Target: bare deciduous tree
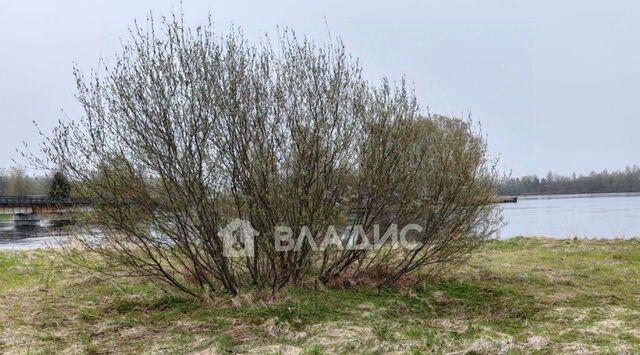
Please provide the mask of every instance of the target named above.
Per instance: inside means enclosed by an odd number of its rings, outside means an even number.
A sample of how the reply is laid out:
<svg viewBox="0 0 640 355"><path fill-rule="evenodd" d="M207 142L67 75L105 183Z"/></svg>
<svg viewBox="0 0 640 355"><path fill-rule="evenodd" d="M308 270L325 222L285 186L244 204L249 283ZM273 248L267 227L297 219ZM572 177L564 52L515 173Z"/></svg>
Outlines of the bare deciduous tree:
<svg viewBox="0 0 640 355"><path fill-rule="evenodd" d="M146 31L136 25L113 66L106 65L88 78L76 70L78 97L85 114L81 119L62 122L43 146L48 160L40 162L61 168L74 183L75 193L90 201L94 208L83 219L87 230L76 237L85 249L80 256L99 256L102 272L145 276L201 299L211 292L225 291L234 294L246 287L275 290L308 277L317 277L324 282L347 275L353 278L384 266L387 272L379 284L390 284L417 269L457 260L494 233L498 221L495 207L490 203L494 193L494 174L483 139L466 121L436 116L422 116L416 99L403 82L393 85L385 80L377 87L363 79L359 63L348 55L340 40L321 45L297 38L293 32L283 31L274 46L267 37L258 45L250 44L239 30L222 37L215 34L211 23L195 29L186 28L176 16L156 25L150 17ZM411 237L423 245L415 250L403 250L391 245L372 250L342 250L332 247L318 252L305 243L301 249L277 253L274 242L276 226L287 225L295 237L304 232L318 245L331 225L347 231L360 224L367 240L378 224L384 228L415 222L425 228ZM218 231L235 218L247 219L259 233L255 240L255 254L242 259L226 258Z"/></svg>

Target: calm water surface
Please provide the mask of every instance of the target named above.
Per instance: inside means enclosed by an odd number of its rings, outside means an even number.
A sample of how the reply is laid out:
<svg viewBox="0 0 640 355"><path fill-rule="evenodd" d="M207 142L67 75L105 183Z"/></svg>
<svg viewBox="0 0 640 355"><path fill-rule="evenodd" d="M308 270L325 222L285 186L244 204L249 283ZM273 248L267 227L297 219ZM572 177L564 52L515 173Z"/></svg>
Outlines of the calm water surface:
<svg viewBox="0 0 640 355"><path fill-rule="evenodd" d="M520 197L516 204L502 204L506 225L500 234L501 238L509 238L517 236L541 236L559 238L627 238L640 237L640 193L627 194L564 195ZM21 228L14 228L11 222L0 222L0 250L24 250L55 246L60 240L64 240L64 233L63 229L49 227L45 224L37 227Z"/></svg>
<svg viewBox="0 0 640 355"><path fill-rule="evenodd" d="M12 223L8 222L0 222L0 251L9 250L26 250L44 248L59 245L59 241L64 240L65 236L63 229L50 227L45 225L34 227L22 227L18 228L14 227Z"/></svg>
<svg viewBox="0 0 640 355"><path fill-rule="evenodd" d="M501 238L507 238L517 236L542 236L560 238L627 238L640 237L640 193L621 194L560 195L520 197L516 204L503 204L504 215L507 226L501 231Z"/></svg>
<svg viewBox="0 0 640 355"><path fill-rule="evenodd" d="M0 222L0 251L9 250L27 250L45 248L53 246L59 246L61 241L66 240L65 229L59 226L59 222L54 223L43 221L38 226L24 227L15 227L12 222Z"/></svg>

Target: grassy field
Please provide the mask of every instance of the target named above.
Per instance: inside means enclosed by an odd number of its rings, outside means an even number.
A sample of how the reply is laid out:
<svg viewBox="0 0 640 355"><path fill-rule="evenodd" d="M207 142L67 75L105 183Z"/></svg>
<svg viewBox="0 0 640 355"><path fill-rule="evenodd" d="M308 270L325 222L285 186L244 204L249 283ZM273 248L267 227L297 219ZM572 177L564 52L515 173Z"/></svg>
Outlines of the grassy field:
<svg viewBox="0 0 640 355"><path fill-rule="evenodd" d="M0 222L11 221L13 216L12 215L4 214L0 214Z"/></svg>
<svg viewBox="0 0 640 355"><path fill-rule="evenodd" d="M135 280L122 281L89 275L64 265L58 257L46 251L0 253L0 353L49 352L91 353L115 352L282 353L289 354L423 352L499 353L640 353L640 241L556 241L541 239L514 239L509 241L491 242L466 265L437 280L432 280L410 289L379 292L368 289L291 289L274 300L250 294L201 305L190 300L165 294L151 285Z"/></svg>

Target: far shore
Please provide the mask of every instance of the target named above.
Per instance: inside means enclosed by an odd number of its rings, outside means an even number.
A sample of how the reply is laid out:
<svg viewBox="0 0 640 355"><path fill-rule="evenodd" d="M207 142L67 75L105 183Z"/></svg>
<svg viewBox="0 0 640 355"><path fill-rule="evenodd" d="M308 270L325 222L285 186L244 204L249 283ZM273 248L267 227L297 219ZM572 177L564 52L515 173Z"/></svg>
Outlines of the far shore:
<svg viewBox="0 0 640 355"><path fill-rule="evenodd" d="M640 196L640 192L637 191L633 192L614 192L592 193L566 194L554 194L532 195L515 195L513 196L524 200L529 199L552 199L575 198L588 198L607 197Z"/></svg>

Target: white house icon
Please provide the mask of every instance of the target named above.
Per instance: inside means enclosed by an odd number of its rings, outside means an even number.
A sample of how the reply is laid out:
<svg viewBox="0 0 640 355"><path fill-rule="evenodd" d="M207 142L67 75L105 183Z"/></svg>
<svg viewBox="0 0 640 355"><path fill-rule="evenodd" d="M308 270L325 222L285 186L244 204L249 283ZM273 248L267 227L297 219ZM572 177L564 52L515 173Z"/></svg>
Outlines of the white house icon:
<svg viewBox="0 0 640 355"><path fill-rule="evenodd" d="M229 258L237 258L252 257L254 254L254 238L260 234L251 226L250 222L240 219L236 219L219 231L218 236L223 240L223 255Z"/></svg>

